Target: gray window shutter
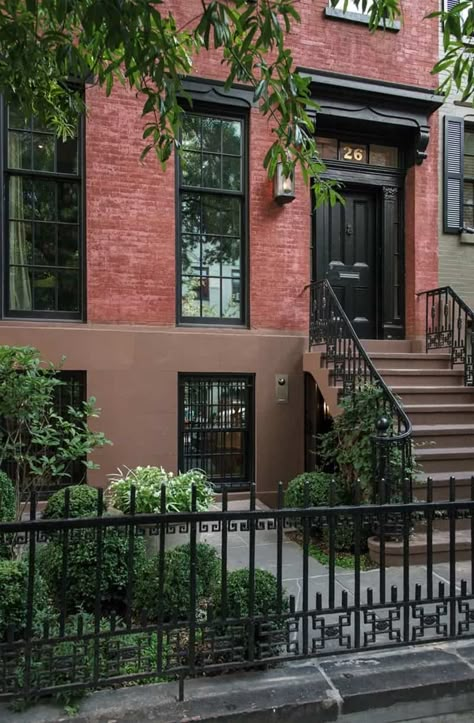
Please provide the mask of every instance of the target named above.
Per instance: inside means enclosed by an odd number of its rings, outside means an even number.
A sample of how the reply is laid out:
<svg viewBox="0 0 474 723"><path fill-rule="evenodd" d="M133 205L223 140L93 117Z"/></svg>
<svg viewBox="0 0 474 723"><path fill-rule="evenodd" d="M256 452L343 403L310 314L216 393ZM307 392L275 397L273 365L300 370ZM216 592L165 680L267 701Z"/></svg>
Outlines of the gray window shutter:
<svg viewBox="0 0 474 723"><path fill-rule="evenodd" d="M461 1L459 0L445 0L445 6L447 11L449 11L456 5Z"/></svg>
<svg viewBox="0 0 474 723"><path fill-rule="evenodd" d="M461 233L463 225L463 187L464 165L464 119L453 116L444 116L444 190L443 221L445 233Z"/></svg>

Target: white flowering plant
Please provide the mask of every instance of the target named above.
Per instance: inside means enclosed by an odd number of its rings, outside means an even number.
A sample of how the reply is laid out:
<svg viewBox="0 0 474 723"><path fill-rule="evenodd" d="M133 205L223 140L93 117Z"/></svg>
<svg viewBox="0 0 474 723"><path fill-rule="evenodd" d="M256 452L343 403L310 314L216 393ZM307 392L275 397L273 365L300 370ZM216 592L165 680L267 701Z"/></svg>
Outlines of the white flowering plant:
<svg viewBox="0 0 474 723"><path fill-rule="evenodd" d="M159 513L161 509L161 491L163 484L166 489L166 512L190 512L192 508L192 489L194 484L196 491L196 511L205 511L209 509L214 497L214 491L206 475L202 470L194 469L176 475L172 472L167 472L163 467L145 466L139 466L133 469L127 469L124 473L120 468L116 474L108 475L112 480L107 491L107 495L110 505L126 514L130 513L131 503L131 489L135 487L135 512L140 513Z"/></svg>

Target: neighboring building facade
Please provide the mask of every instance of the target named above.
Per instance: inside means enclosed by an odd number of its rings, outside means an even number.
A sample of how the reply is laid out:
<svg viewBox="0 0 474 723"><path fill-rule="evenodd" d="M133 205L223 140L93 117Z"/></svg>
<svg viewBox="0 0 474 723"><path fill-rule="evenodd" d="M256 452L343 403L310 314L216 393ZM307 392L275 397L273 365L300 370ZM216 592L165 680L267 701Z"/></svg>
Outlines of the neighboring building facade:
<svg viewBox="0 0 474 723"><path fill-rule="evenodd" d="M103 486L116 467L152 464L175 470L195 466L205 468L216 482L240 491L256 480L259 497L272 503L278 480L286 481L304 469L304 382L302 363L308 328L308 282L329 276L361 338L413 338L420 334L422 313L415 292L437 285L438 141L436 79L429 73L437 58L438 27L422 18L437 7L437 0L403 0L403 25L369 34L364 15L331 11L327 0L303 0L298 6L303 21L291 37L297 63L311 77L314 96L318 101L317 131L330 176L344 183L345 207L315 209L309 189L297 177L295 201L282 207L277 204L262 161L272 139L268 121L259 115L248 87L222 91L223 70L217 56L200 57L187 86L195 101L183 127L181 171L173 161L163 173L152 156L140 165L143 122L135 95L117 87L108 99L98 87L85 88L89 114L81 129L79 143L60 144L47 132L3 109L3 181L5 186L1 343L37 345L43 356L56 361L65 353L67 370L85 373L87 394L96 396L103 411L97 425L115 443L96 454L101 470L90 474L90 482ZM174 1L173 11L185 20L200 11L198 0Z"/></svg>
<svg viewBox="0 0 474 723"><path fill-rule="evenodd" d="M439 177L440 181L439 276L440 286L449 285L472 307L474 307L474 110L471 102L462 102L458 93L453 89L440 111L440 154ZM453 7L459 0L445 0L447 9Z"/></svg>

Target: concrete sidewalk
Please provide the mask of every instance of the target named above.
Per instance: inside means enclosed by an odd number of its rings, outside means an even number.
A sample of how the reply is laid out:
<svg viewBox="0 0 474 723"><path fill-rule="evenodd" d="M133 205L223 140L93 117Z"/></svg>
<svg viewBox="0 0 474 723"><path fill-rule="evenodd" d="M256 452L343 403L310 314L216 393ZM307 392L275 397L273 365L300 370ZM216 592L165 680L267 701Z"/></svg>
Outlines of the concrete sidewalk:
<svg viewBox="0 0 474 723"><path fill-rule="evenodd" d="M0 720L4 723L134 723L189 723L193 721L231 723L324 723L329 720L351 723L398 723L410 721L418 723L472 721L474 717L474 642L424 646L374 653L368 653L283 665L267 671L243 673L190 680L185 685L185 702L177 702L177 683L170 683L100 691L84 698L76 715L68 716L57 707L41 704L21 713L14 713L0 705Z"/></svg>

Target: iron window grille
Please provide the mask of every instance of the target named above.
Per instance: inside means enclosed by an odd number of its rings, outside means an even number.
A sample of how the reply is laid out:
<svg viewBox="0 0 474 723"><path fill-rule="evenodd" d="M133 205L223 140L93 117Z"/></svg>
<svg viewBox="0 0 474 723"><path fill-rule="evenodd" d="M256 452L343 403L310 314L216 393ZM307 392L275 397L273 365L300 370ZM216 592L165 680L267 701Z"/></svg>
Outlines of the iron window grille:
<svg viewBox="0 0 474 723"><path fill-rule="evenodd" d="M246 125L244 116L196 112L187 112L184 117L181 135L181 149L178 160L178 254L177 304L179 321L185 323L242 325L245 318L245 293L241 292L245 285L245 245L247 168L246 163Z"/></svg>
<svg viewBox="0 0 474 723"><path fill-rule="evenodd" d="M41 126L34 118L27 119L11 104L4 110L5 185L4 304L5 316L21 318L82 319L83 310L82 187L82 122L78 121L78 137L61 141L50 128Z"/></svg>
<svg viewBox="0 0 474 723"><path fill-rule="evenodd" d="M184 374L179 376L179 467L182 472L196 467L205 471L216 488L247 489L253 480L254 468L254 379L253 375Z"/></svg>

